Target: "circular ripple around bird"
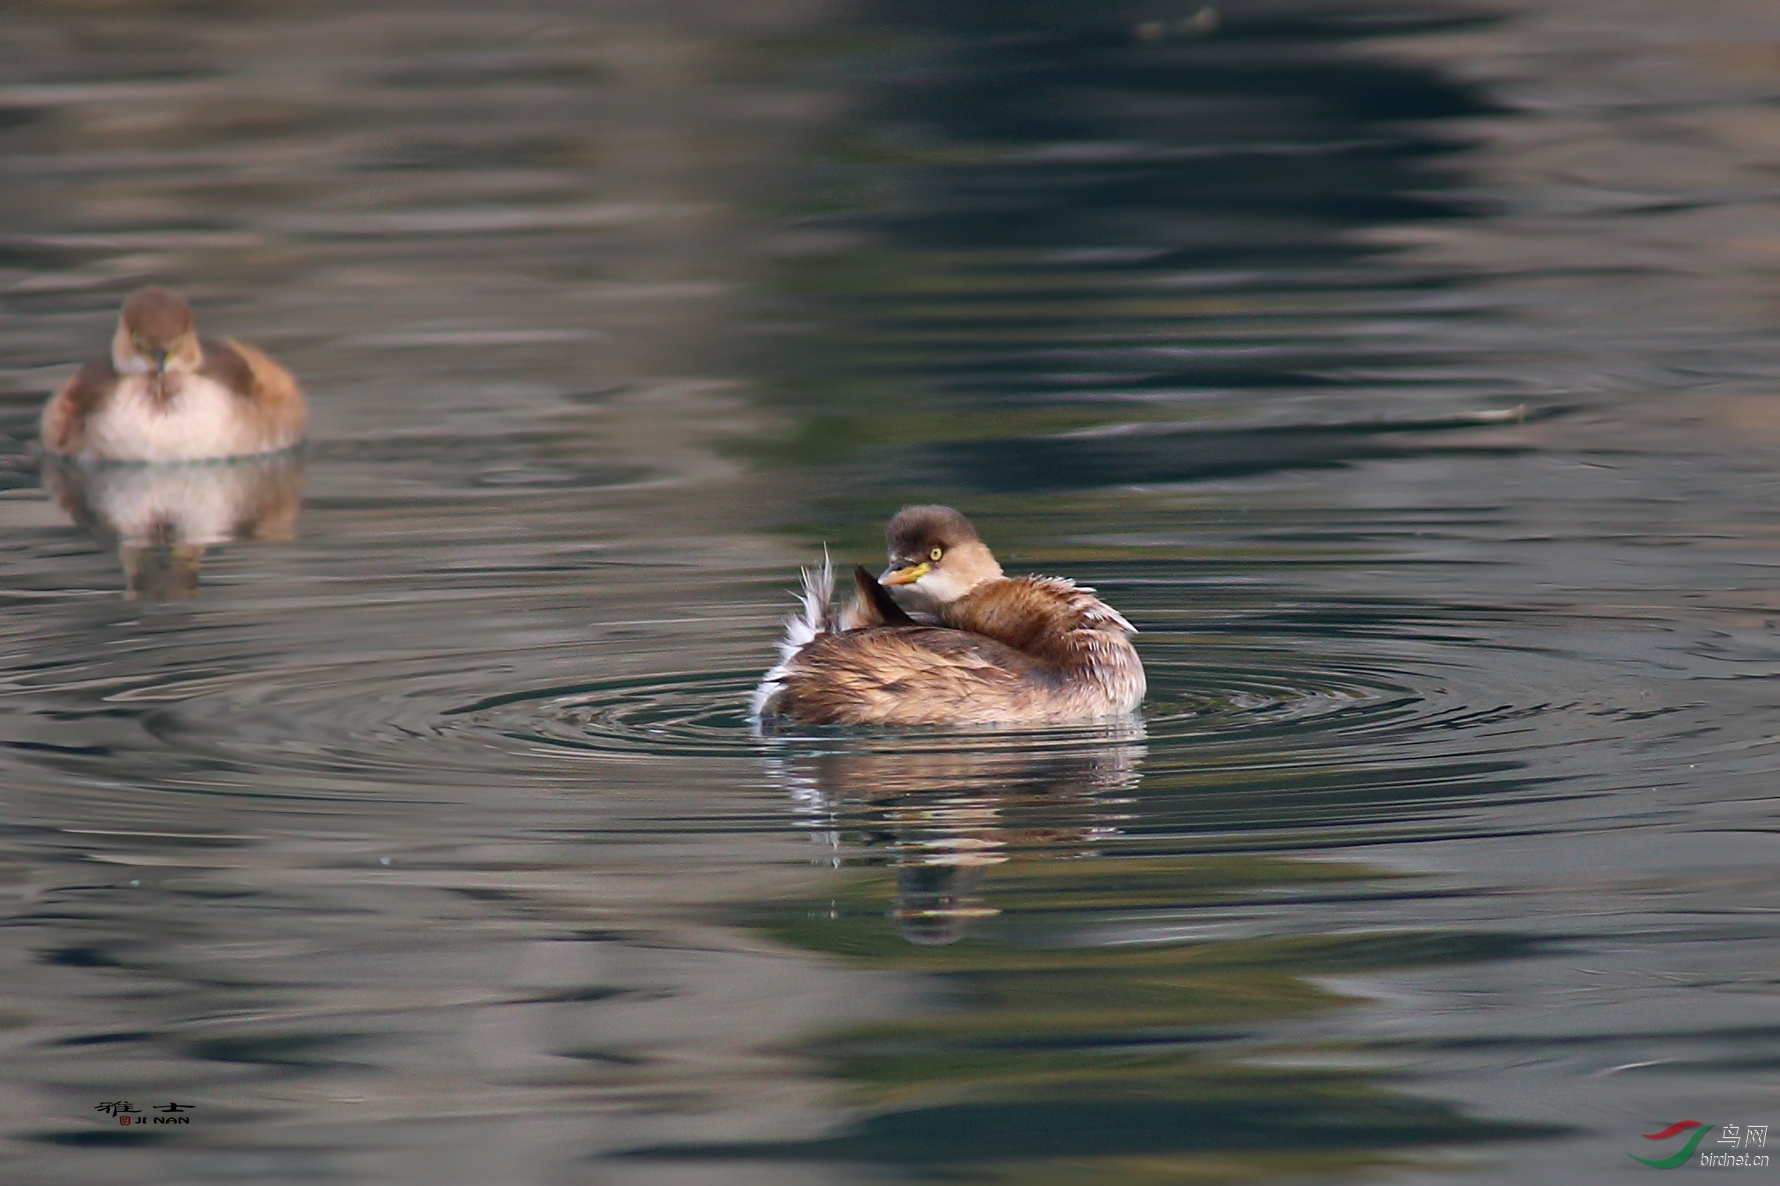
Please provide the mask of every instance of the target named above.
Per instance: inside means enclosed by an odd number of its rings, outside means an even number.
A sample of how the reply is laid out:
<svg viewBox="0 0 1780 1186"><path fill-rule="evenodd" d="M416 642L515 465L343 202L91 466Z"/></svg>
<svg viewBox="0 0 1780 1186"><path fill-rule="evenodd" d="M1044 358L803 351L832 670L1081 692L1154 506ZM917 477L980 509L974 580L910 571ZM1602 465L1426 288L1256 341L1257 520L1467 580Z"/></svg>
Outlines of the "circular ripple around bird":
<svg viewBox="0 0 1780 1186"><path fill-rule="evenodd" d="M750 759L791 747L858 748L898 744L894 735L854 730L819 730L762 738L748 717L747 701L760 672L733 666L707 672L649 672L645 655L628 659L642 673L602 680L523 686L526 674L575 669L584 657L578 648L559 643L533 652L391 656L372 663L327 662L212 677L190 668L105 697L108 713L133 722L135 739L147 784L266 788L266 792L350 794L364 786L483 780L560 763L559 778L586 778L589 762ZM1442 670L1436 660L1375 660L1288 645L1212 646L1191 637L1149 638L1144 649L1151 684L1138 733L1153 760L1169 752L1179 761L1214 752L1239 761L1305 762L1354 740L1394 748L1422 743L1434 731L1446 740L1552 707L1521 688L1482 688L1476 671ZM1108 741L1104 725L1079 729L922 731L924 749L1051 752ZM77 768L86 760L73 754L44 760Z"/></svg>
<svg viewBox="0 0 1780 1186"><path fill-rule="evenodd" d="M867 745L898 734L854 729L786 730L763 740L747 717L746 702L759 673L730 671L652 676L516 691L450 709L454 726L532 745L553 746L618 758L659 755L723 757L749 755L788 745ZM1139 730L1149 741L1191 743L1265 742L1270 734L1298 736L1321 730L1384 729L1412 724L1429 706L1407 675L1359 666L1313 670L1272 657L1272 663L1209 662L1189 656L1189 647L1154 647L1149 655L1151 686ZM1098 724L1075 729L920 730L924 745L950 748L1028 746L1046 749L1091 743L1105 737L1106 726Z"/></svg>

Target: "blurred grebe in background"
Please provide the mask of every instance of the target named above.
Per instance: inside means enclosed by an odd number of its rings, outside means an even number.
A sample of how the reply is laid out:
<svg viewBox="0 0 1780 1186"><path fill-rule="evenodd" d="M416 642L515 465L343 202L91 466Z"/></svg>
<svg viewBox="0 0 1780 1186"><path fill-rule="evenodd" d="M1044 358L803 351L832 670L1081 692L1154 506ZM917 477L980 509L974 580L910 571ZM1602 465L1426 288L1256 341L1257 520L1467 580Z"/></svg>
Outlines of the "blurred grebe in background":
<svg viewBox="0 0 1780 1186"><path fill-rule="evenodd" d="M42 415L42 443L49 453L91 461L164 462L208 460L276 452L295 446L302 438L306 410L298 384L288 372L258 349L233 340L207 341L198 337L187 301L165 288L147 287L131 295L124 303L108 355L88 363L51 398Z"/></svg>

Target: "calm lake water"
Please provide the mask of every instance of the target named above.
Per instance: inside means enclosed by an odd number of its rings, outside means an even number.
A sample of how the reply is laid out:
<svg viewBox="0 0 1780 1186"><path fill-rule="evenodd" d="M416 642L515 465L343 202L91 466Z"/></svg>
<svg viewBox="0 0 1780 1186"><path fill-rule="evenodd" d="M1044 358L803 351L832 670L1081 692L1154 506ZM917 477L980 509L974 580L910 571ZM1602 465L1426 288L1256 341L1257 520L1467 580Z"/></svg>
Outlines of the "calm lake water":
<svg viewBox="0 0 1780 1186"><path fill-rule="evenodd" d="M0 938L0 1150L9 1183L717 1183L1610 1182L1683 1144L1641 1138L1683 1118L1714 1125L1700 1152L1780 1118L1780 897L1775 786L1780 653L1780 9L1757 0L1563 0L1517 7L1247 0L1226 5L896 0L398 6L30 4L10 8L0 55ZM1085 579L1135 622L1152 687L1142 726L1023 734L755 738L744 713L802 563L881 559L883 520L907 500L966 509L1009 568ZM307 452L265 464L44 471L30 444L45 394L105 343L122 295L151 280L185 290L206 329L265 345L306 382L314 414Z"/></svg>

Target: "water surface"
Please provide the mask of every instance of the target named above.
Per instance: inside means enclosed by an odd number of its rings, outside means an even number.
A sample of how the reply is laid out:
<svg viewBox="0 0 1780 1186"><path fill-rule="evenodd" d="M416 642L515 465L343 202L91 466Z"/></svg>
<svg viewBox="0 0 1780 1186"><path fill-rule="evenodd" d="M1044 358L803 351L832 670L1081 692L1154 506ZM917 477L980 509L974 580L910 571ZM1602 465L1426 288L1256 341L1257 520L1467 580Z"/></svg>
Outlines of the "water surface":
<svg viewBox="0 0 1780 1186"><path fill-rule="evenodd" d="M1780 23L1764 6L1571 0L1530 10L1294 4L1132 6L873 3L816 5L240 9L24 7L0 55L2 270L0 692L6 1157L21 1181L816 1183L948 1179L1023 1182L1618 1180L1671 1120L1766 1125L1775 1113L1774 516L1778 507ZM878 558L882 520L910 499L963 507L1009 567L1089 581L1135 622L1153 688L1140 726L983 735L755 737L744 711L801 563ZM311 391L313 441L300 457L163 472L45 472L27 447L44 394L104 341L121 296L150 279L187 291L204 326L272 349ZM119 1125L95 1106L194 1104L189 1126Z"/></svg>

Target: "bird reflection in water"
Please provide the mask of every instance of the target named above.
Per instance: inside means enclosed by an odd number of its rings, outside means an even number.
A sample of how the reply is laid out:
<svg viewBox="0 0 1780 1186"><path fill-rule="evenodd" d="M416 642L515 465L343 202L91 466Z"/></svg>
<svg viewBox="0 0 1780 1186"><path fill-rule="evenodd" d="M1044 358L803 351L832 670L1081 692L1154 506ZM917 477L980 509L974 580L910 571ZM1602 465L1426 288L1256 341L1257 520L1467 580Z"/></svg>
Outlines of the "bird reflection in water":
<svg viewBox="0 0 1780 1186"><path fill-rule="evenodd" d="M236 541L287 541L293 538L303 485L303 458L295 451L246 458L203 462L146 464L85 462L56 456L45 457L43 477L46 490L77 526L104 541L115 541L124 573L124 594L127 599L168 600L193 597L198 591L201 561L208 547Z"/></svg>
<svg viewBox="0 0 1780 1186"><path fill-rule="evenodd" d="M891 914L903 939L917 945L944 945L964 939L972 921L998 914L982 894L989 870L1017 855L1039 851L1076 856L1118 833L1124 793L1137 788L1144 749L1142 721L1132 719L1041 736L982 736L925 734L857 739L843 748L801 750L794 741L771 760L776 773L816 822L818 838L839 852L844 836L868 847L888 847L896 857L896 899Z"/></svg>

